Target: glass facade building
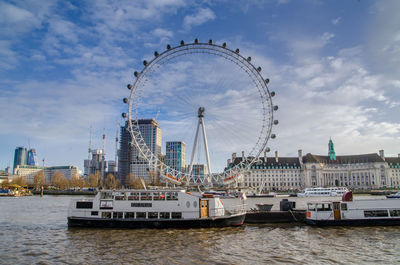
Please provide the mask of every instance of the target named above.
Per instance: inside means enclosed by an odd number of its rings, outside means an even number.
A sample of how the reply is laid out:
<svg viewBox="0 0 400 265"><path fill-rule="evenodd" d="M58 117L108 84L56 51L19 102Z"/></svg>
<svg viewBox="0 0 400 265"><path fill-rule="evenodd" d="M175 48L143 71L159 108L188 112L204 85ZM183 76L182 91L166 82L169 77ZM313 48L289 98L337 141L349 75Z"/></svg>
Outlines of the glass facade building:
<svg viewBox="0 0 400 265"><path fill-rule="evenodd" d="M17 166L18 165L26 165L27 151L28 150L24 147L18 147L15 149L14 160L14 165L13 167L14 171Z"/></svg>
<svg viewBox="0 0 400 265"><path fill-rule="evenodd" d="M166 151L165 162L168 167L172 169L174 169L181 172L185 171L186 165L185 154L186 156L186 146L184 142L180 141L169 141L167 142L166 143Z"/></svg>
<svg viewBox="0 0 400 265"><path fill-rule="evenodd" d="M147 181L151 181L155 177L159 177L159 171L154 167L155 163L150 163L144 159L141 158L139 151L133 143L129 130L128 121L125 125L121 127L120 147L118 165L119 177L122 185L126 185L126 177L131 173L136 176L144 178ZM157 121L153 119L139 119L138 122L140 133L147 146L156 157L161 157L162 132Z"/></svg>

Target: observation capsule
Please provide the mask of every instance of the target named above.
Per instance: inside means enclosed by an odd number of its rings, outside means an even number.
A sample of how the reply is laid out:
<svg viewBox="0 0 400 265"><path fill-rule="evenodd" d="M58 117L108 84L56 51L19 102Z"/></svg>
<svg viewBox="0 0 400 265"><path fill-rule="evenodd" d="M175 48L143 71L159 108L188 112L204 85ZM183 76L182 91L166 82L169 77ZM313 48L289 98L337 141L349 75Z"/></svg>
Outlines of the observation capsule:
<svg viewBox="0 0 400 265"><path fill-rule="evenodd" d="M276 104L273 109L275 110L273 111L277 111L278 110L278 106Z"/></svg>
<svg viewBox="0 0 400 265"><path fill-rule="evenodd" d="M128 103L128 99L127 98L123 98L123 101L125 104Z"/></svg>
<svg viewBox="0 0 400 265"><path fill-rule="evenodd" d="M130 91L132 89L132 85L130 84L128 84L127 87Z"/></svg>
<svg viewBox="0 0 400 265"><path fill-rule="evenodd" d="M274 125L278 125L279 121L278 120L274 120L273 124L274 122Z"/></svg>
<svg viewBox="0 0 400 265"><path fill-rule="evenodd" d="M127 114L125 113L123 113L121 114L123 118L126 118L127 116Z"/></svg>

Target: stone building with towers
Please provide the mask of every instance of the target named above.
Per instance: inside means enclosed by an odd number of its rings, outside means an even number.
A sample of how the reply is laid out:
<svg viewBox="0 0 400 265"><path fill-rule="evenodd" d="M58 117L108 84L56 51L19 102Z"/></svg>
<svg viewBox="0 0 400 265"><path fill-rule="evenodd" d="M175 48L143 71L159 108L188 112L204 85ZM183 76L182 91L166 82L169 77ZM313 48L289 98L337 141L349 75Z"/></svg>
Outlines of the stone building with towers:
<svg viewBox="0 0 400 265"><path fill-rule="evenodd" d="M330 138L328 145L328 154L327 156L308 153L303 155L302 150L298 150L298 157L279 157L277 150L274 157L267 157L266 152L257 162L253 164L241 183L237 183L239 187L248 188L256 192L262 192L282 190L299 190L311 187L332 187L337 186L352 189L370 189L391 188L396 189L400 188L400 154L396 157L385 157L383 149L376 153L337 156L335 151L333 142ZM242 151L242 156L237 158L236 153L232 154L232 158L228 160L228 167L239 163L244 160L251 161L251 159L245 157Z"/></svg>

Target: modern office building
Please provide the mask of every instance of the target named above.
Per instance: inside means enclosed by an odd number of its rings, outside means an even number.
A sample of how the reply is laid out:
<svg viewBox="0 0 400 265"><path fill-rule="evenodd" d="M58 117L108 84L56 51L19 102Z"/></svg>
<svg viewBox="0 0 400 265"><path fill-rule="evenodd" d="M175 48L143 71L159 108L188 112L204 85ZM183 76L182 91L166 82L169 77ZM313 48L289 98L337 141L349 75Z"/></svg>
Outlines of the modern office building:
<svg viewBox="0 0 400 265"><path fill-rule="evenodd" d="M17 147L15 150L14 159L14 163L13 170L15 170L18 165L26 165L27 151L25 147Z"/></svg>
<svg viewBox="0 0 400 265"><path fill-rule="evenodd" d="M207 166L204 164L193 164L192 173L191 175L194 177L197 183L203 182L205 177L208 173Z"/></svg>
<svg viewBox="0 0 400 265"><path fill-rule="evenodd" d="M150 162L140 156L140 152L132 142L132 139L129 131L128 121L125 125L121 127L120 143L119 158L118 162L119 168L118 167L119 177L122 185L125 185L126 177L131 173L138 177L142 177L147 181L152 181L154 177L159 177L159 170L157 170L156 160ZM153 119L138 119L138 127L142 137L146 145L154 155L160 158L161 156L162 132L157 121Z"/></svg>
<svg viewBox="0 0 400 265"><path fill-rule="evenodd" d="M52 179L52 178L56 172L58 172L62 174L65 178L69 180L74 177L78 177L81 175L81 171L79 170L77 166L74 166L70 165L68 166L61 166L45 167L44 170L44 175L46 183L51 183Z"/></svg>
<svg viewBox="0 0 400 265"><path fill-rule="evenodd" d="M38 166L38 162L36 154L36 150L32 148L27 152L26 166L27 165Z"/></svg>
<svg viewBox="0 0 400 265"><path fill-rule="evenodd" d="M38 174L39 172L44 170L44 167L40 166L24 165L17 165L15 169L14 170L14 174L20 176L24 176L26 179L27 184L33 184L34 182L34 176Z"/></svg>
<svg viewBox="0 0 400 265"><path fill-rule="evenodd" d="M185 159L186 151L186 146L184 142L180 141L169 141L165 143L167 144L166 145L165 164L171 169L181 172L185 171L186 167L186 157Z"/></svg>
<svg viewBox="0 0 400 265"><path fill-rule="evenodd" d="M92 174L96 174L97 172L101 173L104 178L104 173L107 167L107 162L103 160L103 151L100 149L94 149L90 151L90 152L92 156L91 159L85 159L84 162L84 175L87 176Z"/></svg>

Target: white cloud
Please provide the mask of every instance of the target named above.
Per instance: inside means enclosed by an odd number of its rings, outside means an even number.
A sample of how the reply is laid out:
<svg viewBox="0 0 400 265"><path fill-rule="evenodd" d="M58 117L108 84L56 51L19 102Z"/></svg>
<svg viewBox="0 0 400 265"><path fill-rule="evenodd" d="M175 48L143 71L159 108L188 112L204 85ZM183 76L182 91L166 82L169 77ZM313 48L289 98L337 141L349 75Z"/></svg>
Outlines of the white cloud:
<svg viewBox="0 0 400 265"><path fill-rule="evenodd" d="M330 22L334 25L337 25L341 20L343 18L339 17L335 19L330 20L332 21Z"/></svg>
<svg viewBox="0 0 400 265"><path fill-rule="evenodd" d="M190 15L185 16L183 23L183 26L185 30L189 30L190 29L194 26L198 26L216 18L216 16L212 10L208 8L201 8L197 10L197 13Z"/></svg>
<svg viewBox="0 0 400 265"><path fill-rule="evenodd" d="M157 28L152 31L152 33L153 35L159 38L169 38L173 37L173 32L165 29L159 28Z"/></svg>

